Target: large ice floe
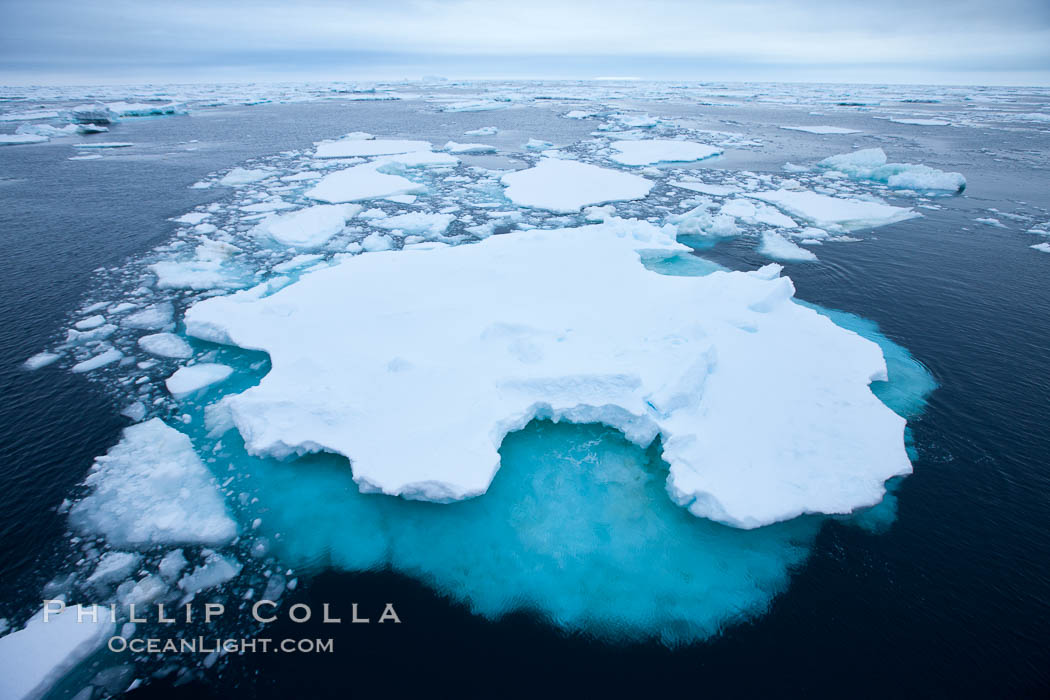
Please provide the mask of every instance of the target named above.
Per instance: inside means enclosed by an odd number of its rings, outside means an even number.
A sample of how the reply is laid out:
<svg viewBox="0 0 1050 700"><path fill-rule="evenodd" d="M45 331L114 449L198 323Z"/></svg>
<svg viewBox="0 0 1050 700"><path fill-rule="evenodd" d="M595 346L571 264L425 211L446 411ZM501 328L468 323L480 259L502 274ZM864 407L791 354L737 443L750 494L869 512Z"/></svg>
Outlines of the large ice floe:
<svg viewBox="0 0 1050 700"><path fill-rule="evenodd" d="M653 185L651 181L639 176L575 161L550 158L544 158L534 167L502 176L502 182L506 187L505 196L516 204L562 212L577 212L584 206L615 201L640 199L646 196Z"/></svg>
<svg viewBox="0 0 1050 700"><path fill-rule="evenodd" d="M867 385L887 374L880 348L792 301L793 286L772 267L756 273L719 273L697 278L668 277L649 272L638 262L638 249L685 250L666 232L645 223L618 220L595 226L495 237L471 246L365 255L313 273L268 298L248 293L200 301L185 314L187 332L197 338L269 352L274 367L261 384L225 401L250 453L281 458L324 450L347 456L361 490L435 501L457 500L485 493L496 472L502 438L537 418L610 424L641 446L662 435L671 496L696 515L748 529L813 512L844 513L879 502L887 479L911 471L903 441L904 421L874 396ZM766 436L760 441L745 439L743 425ZM535 283L541 266L545 283Z"/></svg>

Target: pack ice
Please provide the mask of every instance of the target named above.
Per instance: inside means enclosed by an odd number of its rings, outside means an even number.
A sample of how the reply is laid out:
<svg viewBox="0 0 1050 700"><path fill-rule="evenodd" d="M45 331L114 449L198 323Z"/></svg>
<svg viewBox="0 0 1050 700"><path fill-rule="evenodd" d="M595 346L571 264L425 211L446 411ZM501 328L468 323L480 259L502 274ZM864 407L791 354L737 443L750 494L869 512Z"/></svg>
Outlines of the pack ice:
<svg viewBox="0 0 1050 700"><path fill-rule="evenodd" d="M885 183L891 187L919 190L943 190L951 192L961 192L966 186L965 176L957 172L945 172L921 164L899 163L889 163L885 152L880 148L872 148L829 157L819 162L818 167L827 170L842 172L854 178L871 180Z"/></svg>
<svg viewBox="0 0 1050 700"><path fill-rule="evenodd" d="M121 441L104 455L97 458L85 482L91 492L71 507L70 521L74 529L87 534L104 536L111 546L126 548L148 548L159 545L182 544L218 545L227 543L236 536L237 528L211 481L211 475L196 454L189 438L157 418L125 428Z"/></svg>
<svg viewBox="0 0 1050 700"><path fill-rule="evenodd" d="M703 277L672 277L649 272L640 262L638 253L671 255L688 249L674 241L674 228L613 218L599 225L494 236L475 245L370 253L312 273L266 298L251 290L198 302L184 316L189 335L270 353L272 369L259 385L223 400L250 453L284 458L323 450L348 457L359 489L442 503L484 494L499 466L498 450L505 436L537 418L614 426L635 444L646 445L661 434L671 498L697 515L742 528L753 528L810 512L843 513L880 501L886 479L912 470L904 448L904 420L873 396L868 383L887 376L880 347L792 300L794 288L774 264L753 273L719 271Z"/></svg>

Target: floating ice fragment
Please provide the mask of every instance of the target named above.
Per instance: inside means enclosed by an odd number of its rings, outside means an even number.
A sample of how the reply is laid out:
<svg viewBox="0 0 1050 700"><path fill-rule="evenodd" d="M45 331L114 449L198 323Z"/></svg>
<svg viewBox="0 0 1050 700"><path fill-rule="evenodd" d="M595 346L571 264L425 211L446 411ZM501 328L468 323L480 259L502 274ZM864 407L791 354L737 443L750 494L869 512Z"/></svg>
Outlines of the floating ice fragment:
<svg viewBox="0 0 1050 700"><path fill-rule="evenodd" d="M124 354L115 348L110 348L95 356L74 365L71 369L74 373L80 373L92 371L121 360Z"/></svg>
<svg viewBox="0 0 1050 700"><path fill-rule="evenodd" d="M851 231L866 228L873 228L921 216L912 209L892 206L884 203L867 201L849 198L839 198L808 191L781 190L753 193L746 196L771 203L791 215L805 220L820 228L838 231Z"/></svg>
<svg viewBox="0 0 1050 700"><path fill-rule="evenodd" d="M644 198L653 185L651 181L639 176L573 161L554 159L544 159L532 168L503 175L501 181L506 187L505 196L518 205L546 209L558 212L577 212L584 206L609 202Z"/></svg>
<svg viewBox="0 0 1050 700"><path fill-rule="evenodd" d="M704 144L680 140L653 139L649 140L629 140L612 142L611 146L616 152L610 158L618 163L635 166L647 165L662 162L688 162L701 160L721 154L722 149Z"/></svg>
<svg viewBox="0 0 1050 700"><path fill-rule="evenodd" d="M441 149L453 154L478 154L493 153L497 150L495 146L477 143L459 143L452 141L448 141Z"/></svg>
<svg viewBox="0 0 1050 700"><path fill-rule="evenodd" d="M30 134L0 134L0 145L13 145L26 144L41 143L49 141L49 138L46 136Z"/></svg>
<svg viewBox="0 0 1050 700"><path fill-rule="evenodd" d="M206 556L204 563L180 579L177 586L184 591L191 594L217 586L233 578L240 572L242 565L237 561L213 552Z"/></svg>
<svg viewBox="0 0 1050 700"><path fill-rule="evenodd" d="M814 261L818 258L814 253L799 246L778 233L766 230L762 235L761 244L758 249L760 253L772 259L784 261Z"/></svg>
<svg viewBox="0 0 1050 700"><path fill-rule="evenodd" d="M141 561L141 555L127 552L108 552L101 557L93 572L86 581L90 584L103 584L118 581L122 581L134 573Z"/></svg>
<svg viewBox="0 0 1050 700"><path fill-rule="evenodd" d="M274 172L269 170L259 169L235 168L218 181L218 184L233 187L237 187L258 182L272 176Z"/></svg>
<svg viewBox="0 0 1050 700"><path fill-rule="evenodd" d="M404 233L422 234L431 237L443 234L455 217L451 214L415 212L410 212L404 214L387 217L374 223L376 227L391 230L400 230Z"/></svg>
<svg viewBox="0 0 1050 700"><path fill-rule="evenodd" d="M158 333L144 336L138 339L138 346L148 353L159 357L185 359L192 357L193 351L190 345L178 335L171 333Z"/></svg>
<svg viewBox="0 0 1050 700"><path fill-rule="evenodd" d="M860 130L831 126L782 126L779 128L790 130L805 132L815 134L852 134L861 133Z"/></svg>
<svg viewBox="0 0 1050 700"><path fill-rule="evenodd" d="M188 437L155 418L125 429L120 442L96 460L85 482L90 494L73 505L70 511L70 523L81 533L105 537L112 546L127 548L148 548L161 544L191 544L220 545L232 540L236 533L236 525L226 513L225 505L211 482L211 475L198 458Z"/></svg>
<svg viewBox="0 0 1050 700"><path fill-rule="evenodd" d="M27 359L23 364L23 367L28 370L36 370L49 365L53 363L59 359L60 355L55 353L47 352L40 352Z"/></svg>
<svg viewBox="0 0 1050 700"><path fill-rule="evenodd" d="M400 176L379 172L380 165L373 163L367 163L352 167L327 175L305 194L308 198L330 203L341 203L387 197L395 195L421 193L427 190L424 186Z"/></svg>
<svg viewBox="0 0 1050 700"><path fill-rule="evenodd" d="M1050 253L1050 243L1044 243L1040 243L1029 246L1038 251L1046 253Z"/></svg>
<svg viewBox="0 0 1050 700"><path fill-rule="evenodd" d="M362 208L358 205L329 205L312 206L287 214L267 219L256 227L256 232L268 236L282 245L303 248L315 248L321 246L334 236L342 231L347 220L357 214Z"/></svg>
<svg viewBox="0 0 1050 700"><path fill-rule="evenodd" d="M67 605L58 613L49 613L45 622L45 612L56 607L58 603L53 603L51 608L46 606L26 623L24 628L0 638L0 695L7 700L19 700L44 697L49 689L82 661L102 647L115 630L115 624L109 621L108 609L94 609L94 621L91 606L84 606L83 622L78 620L78 606Z"/></svg>
<svg viewBox="0 0 1050 700"><path fill-rule="evenodd" d="M226 365L215 363L202 363L181 368L164 381L169 392L177 399L183 398L212 385L226 380L232 374L233 369Z"/></svg>
<svg viewBox="0 0 1050 700"><path fill-rule="evenodd" d="M318 144L314 154L315 158L337 158L386 155L422 151L430 151L432 147L429 141L409 140L391 140L348 138L335 141L326 141Z"/></svg>
<svg viewBox="0 0 1050 700"><path fill-rule="evenodd" d="M946 172L923 165L904 163L887 163L887 156L881 148L871 148L849 153L832 156L819 162L818 167L830 171L839 171L857 179L866 179L885 183L892 187L924 191L931 190L962 191L966 185L966 180L962 174L955 172Z"/></svg>
<svg viewBox="0 0 1050 700"><path fill-rule="evenodd" d="M173 327L174 306L169 302L162 302L147 307L137 312L128 315L120 321L120 325L127 328L146 330L168 330Z"/></svg>

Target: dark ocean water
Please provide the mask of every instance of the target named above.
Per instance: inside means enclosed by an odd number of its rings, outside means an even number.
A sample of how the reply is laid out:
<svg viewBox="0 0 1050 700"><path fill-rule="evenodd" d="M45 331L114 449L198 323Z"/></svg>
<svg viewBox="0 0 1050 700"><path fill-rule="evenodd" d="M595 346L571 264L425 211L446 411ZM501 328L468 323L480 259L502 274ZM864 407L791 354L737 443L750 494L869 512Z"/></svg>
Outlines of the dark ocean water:
<svg viewBox="0 0 1050 700"><path fill-rule="evenodd" d="M787 265L799 298L866 317L928 367L939 384L923 417L911 423L919 456L900 488L897 521L887 533L876 534L828 521L810 557L767 614L709 641L673 650L654 644L614 646L560 633L524 614L489 623L399 573L324 573L298 587L293 601L354 601L373 611L393 599L404 624L363 626L277 623L269 636L334 637L337 654L246 656L203 684L146 686L135 696L238 695L293 697L426 693L461 697L580 692L596 695L698 693L719 696L811 695L1046 696L1050 691L1050 257L1033 251L1021 224L999 229L973 223L990 206L1006 212L1050 206L1046 134L964 128L926 136L888 122L878 128L905 160L963 172L970 183L963 197L941 200L944 209L867 234L864 244L822 246L817 265ZM97 161L67 161L75 150L64 142L0 150L0 494L0 616L12 616L37 600L67 526L55 508L127 423L97 385L55 367L29 373L18 366L54 338L93 285L93 270L115 266L165 240L175 228L167 219L224 195L224 191L187 189L208 172L354 130L443 141L488 123L554 140L582 138L590 128L541 109L453 115L409 109L403 104L317 104L238 108L123 123L110 136L136 144L135 149ZM711 166L765 170L849 150L853 140L832 141L776 130L776 123L799 123L799 113L775 105L718 111L736 130L769 139L762 152L738 152ZM704 255L734 268L752 268L767 262L742 241L727 241ZM676 108L716 128L726 128L701 108Z"/></svg>

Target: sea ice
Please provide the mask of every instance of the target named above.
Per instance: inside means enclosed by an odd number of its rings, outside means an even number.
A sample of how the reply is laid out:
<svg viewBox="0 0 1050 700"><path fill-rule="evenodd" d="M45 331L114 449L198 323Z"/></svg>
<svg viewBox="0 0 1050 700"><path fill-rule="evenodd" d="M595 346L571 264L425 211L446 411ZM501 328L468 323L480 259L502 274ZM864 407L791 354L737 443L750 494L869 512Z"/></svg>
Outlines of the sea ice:
<svg viewBox="0 0 1050 700"><path fill-rule="evenodd" d="M114 123L118 121L118 116L105 105L100 103L95 103L91 104L83 104L72 108L70 112L74 122L79 123L104 125Z"/></svg>
<svg viewBox="0 0 1050 700"><path fill-rule="evenodd" d="M190 345L178 335L171 333L157 333L139 337L138 346L148 353L156 356L168 358L185 359L192 357L193 351Z"/></svg>
<svg viewBox="0 0 1050 700"><path fill-rule="evenodd" d="M178 587L184 591L191 594L217 586L235 577L242 570L242 565L237 560L232 560L217 553L212 552L206 556L204 563L182 577L178 582Z"/></svg>
<svg viewBox="0 0 1050 700"><path fill-rule="evenodd" d="M268 236L282 245L300 248L315 248L321 246L344 229L347 220L357 214L361 209L360 205L335 205L330 204L312 206L291 213L269 218L256 226L256 232Z"/></svg>
<svg viewBox="0 0 1050 700"><path fill-rule="evenodd" d="M875 397L868 384L887 375L880 348L793 301L793 285L772 266L757 273L715 272L703 277L674 277L652 273L639 263L639 250L687 250L673 240L673 229L617 219L603 224L563 230L536 230L489 238L475 245L359 255L311 274L267 298L247 292L200 301L186 312L187 332L199 338L269 352L273 368L259 385L224 400L249 453L281 458L323 450L347 456L361 490L447 502L483 494L499 466L498 450L505 436L537 418L613 425L640 446L662 433L670 496L696 515L749 529L812 512L843 513L880 501L886 479L911 472L903 441L904 421ZM536 284L536 269L544 269L544 284ZM414 439L403 439L408 425Z"/></svg>
<svg viewBox="0 0 1050 700"><path fill-rule="evenodd" d="M448 141L441 149L447 152L454 154L479 154L494 153L497 149L493 146L485 144L475 143L459 143L452 141Z"/></svg>
<svg viewBox="0 0 1050 700"><path fill-rule="evenodd" d="M430 151L432 147L429 141L346 138L339 140L318 143L314 154L316 158L338 158L387 155L423 151Z"/></svg>
<svg viewBox="0 0 1050 700"><path fill-rule="evenodd" d="M648 139L644 140L626 140L612 142L611 147L617 152L609 157L614 161L622 164L636 166L648 165L663 162L688 162L701 160L721 154L722 149L704 144L680 140L658 139Z"/></svg>
<svg viewBox="0 0 1050 700"><path fill-rule="evenodd" d="M108 552L101 557L93 572L87 579L88 584L105 584L124 580L133 574L141 562L141 555L128 552Z"/></svg>
<svg viewBox="0 0 1050 700"><path fill-rule="evenodd" d="M0 145L14 145L40 143L46 142L50 139L46 136L30 134L0 134Z"/></svg>
<svg viewBox="0 0 1050 700"><path fill-rule="evenodd" d="M779 128L790 130L805 132L815 134L852 134L861 133L860 130L831 126L782 126Z"/></svg>
<svg viewBox="0 0 1050 700"><path fill-rule="evenodd" d="M309 198L330 203L342 203L407 194L425 193L426 187L398 175L387 174L379 171L380 166L375 163L365 163L326 175L312 188L304 194Z"/></svg>
<svg viewBox="0 0 1050 700"><path fill-rule="evenodd" d="M83 149L104 149L125 148L133 146L135 144L128 142L85 142L72 144L74 148Z"/></svg>
<svg viewBox="0 0 1050 700"><path fill-rule="evenodd" d="M1046 253L1050 253L1050 243L1044 243L1040 243L1029 246L1038 251Z"/></svg>
<svg viewBox="0 0 1050 700"><path fill-rule="evenodd" d="M941 171L924 165L904 163L888 163L886 153L880 148L872 148L828 157L816 164L824 170L842 172L856 179L866 179L885 183L892 187L910 189L921 191L931 190L962 191L966 185L965 177L961 173Z"/></svg>
<svg viewBox="0 0 1050 700"><path fill-rule="evenodd" d="M202 363L198 364L182 367L164 381L169 392L177 399L181 399L212 385L226 380L232 374L233 369L226 365L215 363Z"/></svg>
<svg viewBox="0 0 1050 700"><path fill-rule="evenodd" d="M157 278L157 287L163 289L185 289L208 290L222 288L235 288L243 286L238 280L231 278L223 268L220 260L210 259L199 259L187 261L172 261L166 260L151 264L147 267Z"/></svg>
<svg viewBox="0 0 1050 700"><path fill-rule="evenodd" d="M147 307L137 312L128 315L120 321L122 327L144 330L169 330L174 327L174 306L169 302L162 302Z"/></svg>
<svg viewBox="0 0 1050 700"><path fill-rule="evenodd" d="M389 230L399 230L407 234L418 234L430 237L441 236L455 218L452 214L410 212L404 214L387 217L375 222L374 226Z"/></svg>
<svg viewBox="0 0 1050 700"><path fill-rule="evenodd" d="M227 543L237 535L237 529L212 481L210 474L198 457L189 438L154 417L149 421L126 428L119 443L102 456L98 457L84 483L91 492L70 508L70 522L76 530L87 534L104 536L112 546L135 549L171 544L200 544L214 546Z"/></svg>
<svg viewBox="0 0 1050 700"><path fill-rule="evenodd" d="M546 158L531 168L503 175L501 181L506 187L505 196L518 205L568 213L577 212L584 206L615 201L641 199L648 195L653 183L642 177L575 161Z"/></svg>
<svg viewBox="0 0 1050 700"><path fill-rule="evenodd" d="M273 171L262 169L256 169L234 168L218 181L220 185L235 187L242 186L258 182L274 175Z"/></svg>
<svg viewBox="0 0 1050 700"><path fill-rule="evenodd" d="M943 120L935 119L913 118L891 118L889 121L900 124L926 126L948 126L950 122Z"/></svg>
<svg viewBox="0 0 1050 700"><path fill-rule="evenodd" d="M23 367L28 370L35 370L50 365L59 359L60 355L49 352L40 352L27 359L23 364Z"/></svg>
<svg viewBox="0 0 1050 700"><path fill-rule="evenodd" d="M123 353L115 348L110 348L100 353L74 365L70 370L75 373L82 373L92 371L116 362L120 360L124 357Z"/></svg>
<svg viewBox="0 0 1050 700"><path fill-rule="evenodd" d="M31 618L22 629L0 637L0 695L7 700L19 700L44 697L53 685L104 644L115 631L115 623L109 622L108 609L94 609L95 621L92 620L92 608L85 605L83 621L78 621L78 606L68 605L57 614L50 613L46 622L44 616L47 606ZM53 609L57 609L57 603L52 603Z"/></svg>
<svg viewBox="0 0 1050 700"><path fill-rule="evenodd" d="M877 227L917 217L918 213L909 208L897 207L883 203L847 198L839 198L808 191L781 190L762 192L745 195L773 204L790 215L808 221L817 227L838 232Z"/></svg>
<svg viewBox="0 0 1050 700"><path fill-rule="evenodd" d="M778 233L771 231L765 231L762 235L761 243L758 250L761 254L773 259L783 261L817 261L817 256L810 251L801 247Z"/></svg>

